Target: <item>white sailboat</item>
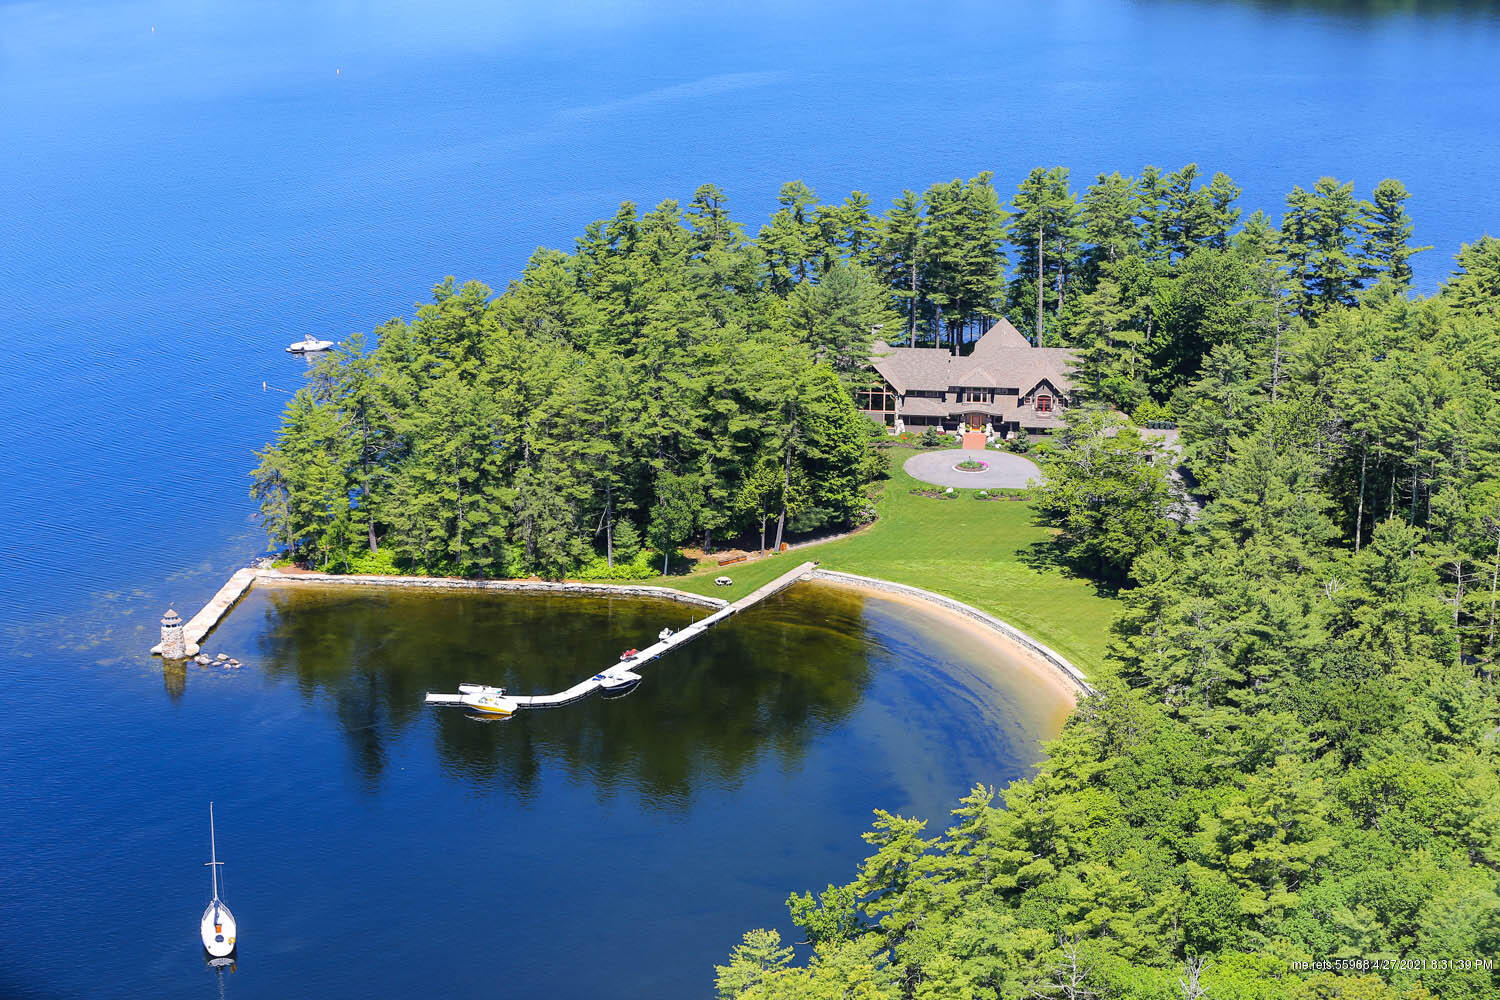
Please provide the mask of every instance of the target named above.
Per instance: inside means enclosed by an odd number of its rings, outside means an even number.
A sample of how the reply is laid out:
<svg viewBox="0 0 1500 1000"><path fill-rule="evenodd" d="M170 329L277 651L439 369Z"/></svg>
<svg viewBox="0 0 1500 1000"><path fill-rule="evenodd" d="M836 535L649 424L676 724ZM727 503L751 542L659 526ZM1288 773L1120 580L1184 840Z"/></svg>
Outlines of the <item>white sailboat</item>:
<svg viewBox="0 0 1500 1000"><path fill-rule="evenodd" d="M224 863L217 861L212 801L210 807L211 843L211 861L205 864L211 868L213 893L211 901L203 914L200 924L200 936L205 949L213 959L227 959L236 951L237 931L236 921L229 909L219 897L218 867Z"/></svg>

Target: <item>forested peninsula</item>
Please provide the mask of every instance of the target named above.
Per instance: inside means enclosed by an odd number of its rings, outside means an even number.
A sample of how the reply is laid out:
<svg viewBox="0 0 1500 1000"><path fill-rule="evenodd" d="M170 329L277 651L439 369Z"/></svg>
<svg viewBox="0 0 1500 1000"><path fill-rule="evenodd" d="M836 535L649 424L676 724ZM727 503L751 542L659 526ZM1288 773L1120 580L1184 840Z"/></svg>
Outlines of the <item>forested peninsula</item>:
<svg viewBox="0 0 1500 1000"><path fill-rule="evenodd" d="M1485 236L1458 250L1452 274L1432 296L1411 293L1412 228L1401 183L1385 179L1365 197L1330 177L1291 192L1276 214L1242 213L1233 181L1188 168L1101 176L1079 193L1064 168L1036 169L1004 200L988 174L903 194L880 216L861 192L829 205L794 181L766 226L748 239L714 186L641 215L631 204L585 230L571 253L540 249L503 293L445 281L411 321L395 318L315 368L253 475L272 544L311 566L505 576L642 574L679 545L741 538L766 547L785 535L866 521L886 467L885 430L858 412L874 340L958 351L1000 315L1041 345L1073 347L1080 404L1037 450L1047 478L1030 507L1056 540L1038 553L1120 596L1108 662L1034 776L1000 791L976 786L944 830L880 811L866 839L872 853L849 881L788 899L801 950L772 931L751 931L716 972L722 998L1475 998L1500 996L1500 790L1494 669L1500 589L1500 241ZM1140 429L1164 421L1180 428L1181 454L1173 458Z"/></svg>

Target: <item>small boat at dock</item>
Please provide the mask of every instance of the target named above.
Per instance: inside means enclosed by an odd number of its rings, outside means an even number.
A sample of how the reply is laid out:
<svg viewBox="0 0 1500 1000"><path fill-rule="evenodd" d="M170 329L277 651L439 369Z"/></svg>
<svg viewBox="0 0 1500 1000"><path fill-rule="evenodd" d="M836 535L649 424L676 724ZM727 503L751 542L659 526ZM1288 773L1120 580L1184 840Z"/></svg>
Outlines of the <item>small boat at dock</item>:
<svg viewBox="0 0 1500 1000"><path fill-rule="evenodd" d="M469 684L461 684L457 695L426 693L425 703L463 707L486 715L503 716L510 716L520 708L519 704L514 698L506 696L504 688L485 685Z"/></svg>
<svg viewBox="0 0 1500 1000"><path fill-rule="evenodd" d="M227 962L236 951L237 943L237 924L227 905L220 899L218 869L223 863L217 861L212 801L210 807L211 847L211 861L207 863L212 873L212 898L200 921L200 937L205 950L215 965Z"/></svg>
<svg viewBox="0 0 1500 1000"><path fill-rule="evenodd" d="M632 691L642 680L642 675L630 669L617 665L598 674L593 678L599 685L605 698L619 697Z"/></svg>
<svg viewBox="0 0 1500 1000"><path fill-rule="evenodd" d="M302 341L294 342L285 349L290 353L314 353L328 350L334 346L336 342L327 340L319 340L308 333Z"/></svg>

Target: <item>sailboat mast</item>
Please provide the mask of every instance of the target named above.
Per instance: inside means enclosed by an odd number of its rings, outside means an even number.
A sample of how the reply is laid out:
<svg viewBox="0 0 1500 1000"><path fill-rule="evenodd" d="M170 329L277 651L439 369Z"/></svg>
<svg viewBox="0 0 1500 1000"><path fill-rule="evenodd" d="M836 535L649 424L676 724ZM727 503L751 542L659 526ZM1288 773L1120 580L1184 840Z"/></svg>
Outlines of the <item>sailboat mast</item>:
<svg viewBox="0 0 1500 1000"><path fill-rule="evenodd" d="M210 864L212 875L213 897L214 901L218 902L218 893L217 870L218 863L216 857L216 840L214 827L213 804L211 801L210 806L211 838L211 860Z"/></svg>

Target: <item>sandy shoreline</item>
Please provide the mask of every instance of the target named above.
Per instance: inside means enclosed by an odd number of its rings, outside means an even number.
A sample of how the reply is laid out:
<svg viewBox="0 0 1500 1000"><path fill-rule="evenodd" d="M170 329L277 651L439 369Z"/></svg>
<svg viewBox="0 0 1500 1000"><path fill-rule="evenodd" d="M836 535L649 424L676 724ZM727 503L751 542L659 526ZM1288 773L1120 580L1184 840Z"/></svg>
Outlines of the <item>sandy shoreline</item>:
<svg viewBox="0 0 1500 1000"><path fill-rule="evenodd" d="M911 593L825 576L819 576L810 582L839 589L852 591L918 611L954 630L955 637L979 654L976 665L1009 682L1024 681L1023 686L1035 691L1042 702L1056 705L1059 711L1057 723L1074 709L1083 690L1075 680L1037 652L995 628L969 615Z"/></svg>
<svg viewBox="0 0 1500 1000"><path fill-rule="evenodd" d="M1071 662L1023 631L972 606L945 595L886 580L827 570L819 568L810 575L817 581L863 591L885 598L907 602L913 607L925 609L948 621L975 629L975 635L998 642L1005 655L1044 673L1048 682L1065 693L1074 705L1079 697L1092 691L1086 676Z"/></svg>

